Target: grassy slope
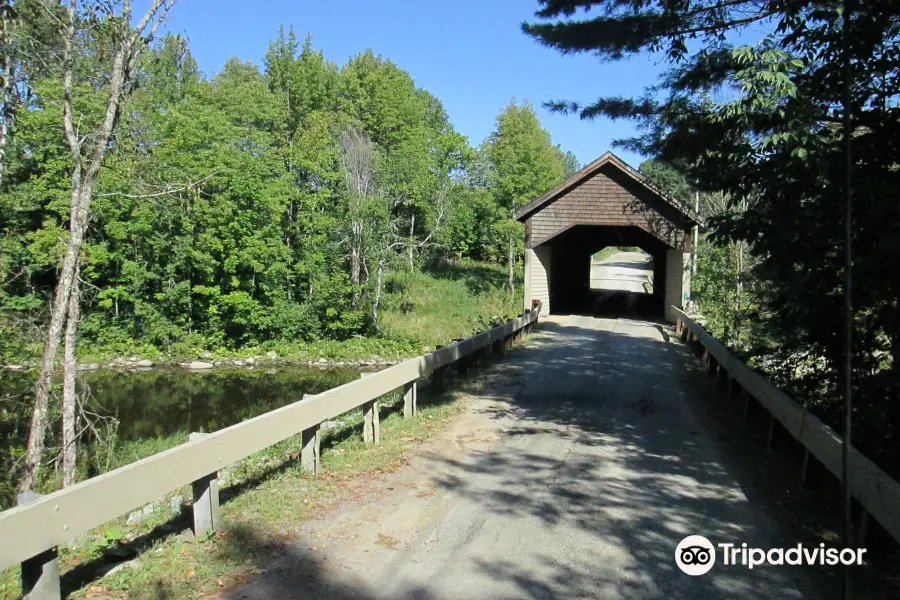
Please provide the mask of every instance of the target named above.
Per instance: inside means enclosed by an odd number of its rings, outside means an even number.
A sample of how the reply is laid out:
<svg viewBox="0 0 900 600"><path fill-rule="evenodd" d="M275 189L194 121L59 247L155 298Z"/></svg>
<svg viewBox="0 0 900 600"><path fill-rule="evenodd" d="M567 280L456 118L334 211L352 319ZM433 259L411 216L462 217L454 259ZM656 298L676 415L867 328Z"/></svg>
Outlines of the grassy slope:
<svg viewBox="0 0 900 600"><path fill-rule="evenodd" d="M338 360L366 359L376 355L385 359L405 358L433 350L436 345L471 335L491 324L507 319L520 311L522 296L518 293L511 297L505 292L506 276L505 267L481 263L468 263L459 265L444 265L427 271L398 271L387 275L383 307L380 313L381 337L357 337L346 340L325 340L309 343L286 341L274 341L238 349L212 348L213 358L220 359L260 356L273 349L283 358L310 360L322 358ZM103 362L119 356L135 355L156 361L195 360L205 349L201 339L175 344L170 354L164 354L158 349L138 341L130 341L121 347L83 347L79 349L79 362Z"/></svg>
<svg viewBox="0 0 900 600"><path fill-rule="evenodd" d="M504 288L506 275L504 268L483 263L456 267L448 266L430 273L416 271L394 273L387 280L386 288L389 293L381 322L385 337L410 340L432 349L438 344L446 344L455 339L468 337L518 313L521 303L520 295L509 296Z"/></svg>

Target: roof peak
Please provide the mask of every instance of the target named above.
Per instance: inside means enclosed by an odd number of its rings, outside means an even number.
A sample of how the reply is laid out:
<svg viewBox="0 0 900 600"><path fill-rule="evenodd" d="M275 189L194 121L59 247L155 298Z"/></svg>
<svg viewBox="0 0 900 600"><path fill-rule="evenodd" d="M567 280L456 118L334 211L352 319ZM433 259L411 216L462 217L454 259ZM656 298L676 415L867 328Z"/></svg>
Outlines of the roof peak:
<svg viewBox="0 0 900 600"><path fill-rule="evenodd" d="M606 151L600 156L571 175L558 185L544 194L525 204L515 211L514 216L516 220L523 221L546 204L556 199L594 175L602 168L607 165L612 165L652 193L678 210L687 221L696 223L701 221L699 215L692 209L663 190L656 187L642 174L610 151Z"/></svg>

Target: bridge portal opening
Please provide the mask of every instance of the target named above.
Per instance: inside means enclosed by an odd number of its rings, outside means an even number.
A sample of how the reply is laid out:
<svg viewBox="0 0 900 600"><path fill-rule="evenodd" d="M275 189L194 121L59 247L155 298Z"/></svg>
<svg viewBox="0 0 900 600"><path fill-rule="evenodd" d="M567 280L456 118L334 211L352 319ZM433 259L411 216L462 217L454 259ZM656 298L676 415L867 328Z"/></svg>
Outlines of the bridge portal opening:
<svg viewBox="0 0 900 600"><path fill-rule="evenodd" d="M576 225L535 250L537 255L550 256L550 265L548 281L549 312L553 314L577 314L606 317L625 317L658 320L663 318L666 304L665 272L668 247L637 227L623 227ZM615 251L611 253L602 251L609 247L636 250L628 252Z"/></svg>
<svg viewBox="0 0 900 600"><path fill-rule="evenodd" d="M542 314L626 315L637 318L674 320L674 313L669 307L682 308L690 298L690 272L691 232L700 220L691 209L652 185L639 173L610 153L606 153L542 196L531 201L516 212L516 218L525 224L525 307L529 309L536 300L542 302ZM607 247L638 248L639 252L625 255L610 265L598 264L592 257Z"/></svg>
<svg viewBox="0 0 900 600"><path fill-rule="evenodd" d="M643 312L650 318L658 318L660 314L655 314L652 308L652 296L654 292L654 256L637 246L607 246L590 256L590 275L587 305L589 313L599 316L629 316L644 317Z"/></svg>

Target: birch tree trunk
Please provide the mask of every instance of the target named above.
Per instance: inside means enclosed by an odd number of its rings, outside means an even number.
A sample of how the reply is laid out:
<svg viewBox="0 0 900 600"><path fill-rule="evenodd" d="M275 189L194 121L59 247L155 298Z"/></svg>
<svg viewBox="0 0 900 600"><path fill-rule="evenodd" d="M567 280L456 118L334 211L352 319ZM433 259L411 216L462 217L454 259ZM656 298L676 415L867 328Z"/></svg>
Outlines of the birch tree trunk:
<svg viewBox="0 0 900 600"><path fill-rule="evenodd" d="M408 262L411 271L414 267L414 261L415 239L414 235L415 223L415 216L414 213L411 217L409 234L408 245Z"/></svg>
<svg viewBox="0 0 900 600"><path fill-rule="evenodd" d="M16 94L16 83L15 62L12 56L10 27L12 23L12 8L9 0L0 0L0 104L0 157L0 186L4 177L6 161L6 151L11 133L15 116L17 99Z"/></svg>
<svg viewBox="0 0 900 600"><path fill-rule="evenodd" d="M79 260L87 218L82 207L81 191L80 187L74 187L70 199L72 206L70 213L70 235L51 309L51 314L40 367L40 374L36 385L34 406L29 435L21 491L31 490L36 484L47 430L49 425L49 401L54 367L62 335L62 331L68 312L68 306L75 273L75 267Z"/></svg>
<svg viewBox="0 0 900 600"><path fill-rule="evenodd" d="M356 290L360 287L361 278L362 242L363 224L361 220L355 220L351 225L351 246L350 250L351 268L351 282Z"/></svg>
<svg viewBox="0 0 900 600"><path fill-rule="evenodd" d="M366 226L366 208L368 199L376 195L374 180L376 151L374 144L365 134L353 129L346 129L340 134L341 154L341 165L344 172L346 188L348 193L348 219L350 223L350 275L353 288L353 302L356 306L361 294L362 270L367 268L364 259L364 238Z"/></svg>
<svg viewBox="0 0 900 600"><path fill-rule="evenodd" d="M376 287L372 311L373 319L373 325L377 333L380 332L380 328L378 324L378 310L380 303L382 293L385 265L385 258L382 254L379 258L377 266L376 283Z"/></svg>
<svg viewBox="0 0 900 600"><path fill-rule="evenodd" d="M80 315L79 310L79 284L78 277L79 269L77 265L75 271L69 298L67 322L64 345L64 359L63 368L64 372L62 406L63 484L67 488L75 483L77 454L76 437L76 406L77 402L75 385L77 371L76 350L76 343L77 323Z"/></svg>
<svg viewBox="0 0 900 600"><path fill-rule="evenodd" d="M35 394L34 406L20 491L28 491L36 485L49 419L49 404L52 376L67 315L76 269L79 262L95 184L109 148L109 142L117 123L121 99L128 93L127 84L140 50L152 39L175 0L154 0L136 26L132 29L132 0L122 0L122 15L115 15L110 8L109 19L114 19L125 27L114 53L109 79L105 114L89 136L81 137L82 123L77 128L73 102L75 47L79 18L77 14L78 0L70 0L66 10L67 17L63 24L63 125L72 160L69 228L70 234L54 296ZM92 140L90 147L83 144L86 139ZM75 319L72 327L78 327Z"/></svg>

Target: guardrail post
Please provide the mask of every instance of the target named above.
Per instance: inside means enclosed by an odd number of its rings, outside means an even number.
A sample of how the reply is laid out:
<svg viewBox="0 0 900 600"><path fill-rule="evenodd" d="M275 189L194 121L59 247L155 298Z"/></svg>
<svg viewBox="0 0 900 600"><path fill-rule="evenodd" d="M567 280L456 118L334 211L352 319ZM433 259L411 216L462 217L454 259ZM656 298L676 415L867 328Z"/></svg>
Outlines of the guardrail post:
<svg viewBox="0 0 900 600"><path fill-rule="evenodd" d="M766 445L766 450L771 451L774 447L776 440L776 434L777 420L773 414L770 419Z"/></svg>
<svg viewBox="0 0 900 600"><path fill-rule="evenodd" d="M404 402L403 409L404 418L411 418L416 416L417 412L417 381L411 381L404 385L404 394L403 398Z"/></svg>
<svg viewBox="0 0 900 600"><path fill-rule="evenodd" d="M505 352L505 339L501 338L501 339L497 340L493 343L492 347L493 352L496 357L502 357Z"/></svg>
<svg viewBox="0 0 900 600"><path fill-rule="evenodd" d="M366 444L380 443L380 424L378 410L378 404L377 399L363 404L364 418L363 439Z"/></svg>
<svg viewBox="0 0 900 600"><path fill-rule="evenodd" d="M433 371L432 376L432 391L436 393L442 392L444 388L444 371L445 367L439 367Z"/></svg>
<svg viewBox="0 0 900 600"><path fill-rule="evenodd" d="M751 400L750 394L748 390L742 387L739 394L739 398L743 401L743 417L745 421L748 418Z"/></svg>
<svg viewBox="0 0 900 600"><path fill-rule="evenodd" d="M57 547L53 547L21 563L21 584L24 598L31 600L61 600L60 573ZM17 498L18 505L28 504L41 498L43 496L32 491L28 491L19 494ZM9 540L10 544L15 541Z"/></svg>
<svg viewBox="0 0 900 600"><path fill-rule="evenodd" d="M716 381L717 387L723 387L728 377L728 374L724 367L719 363L717 362L715 371Z"/></svg>
<svg viewBox="0 0 900 600"><path fill-rule="evenodd" d="M364 403L362 407L364 415L363 439L366 444L380 443L380 426L378 400L377 399ZM364 379L374 373L361 373L359 378Z"/></svg>
<svg viewBox="0 0 900 600"><path fill-rule="evenodd" d="M301 468L317 476L320 471L320 465L321 423L301 431Z"/></svg>
<svg viewBox="0 0 900 600"><path fill-rule="evenodd" d="M219 529L219 501L217 472L214 472L192 482L193 507L193 531L196 538ZM197 441L207 437L209 433L192 432L189 437L189 441Z"/></svg>
<svg viewBox="0 0 900 600"><path fill-rule="evenodd" d="M487 359L487 346L483 346L476 351L477 363L478 365L483 366Z"/></svg>
<svg viewBox="0 0 900 600"><path fill-rule="evenodd" d="M378 403L376 399L363 404L364 418L363 439L366 444L380 443L380 424L378 410Z"/></svg>
<svg viewBox="0 0 900 600"><path fill-rule="evenodd" d="M726 373L726 377L725 390L726 400L730 402L733 397L735 382L734 377L731 375Z"/></svg>

